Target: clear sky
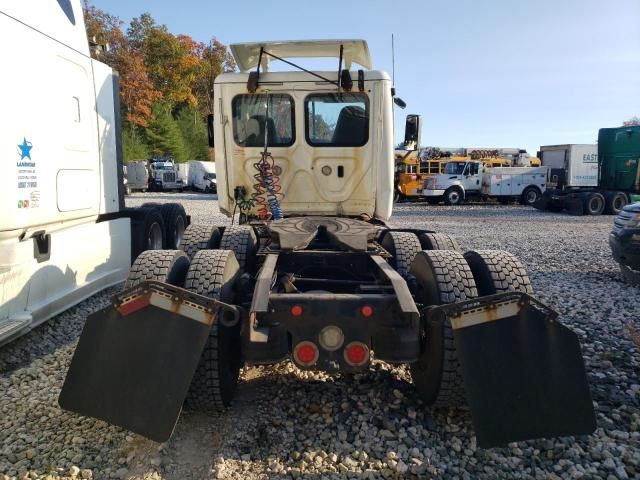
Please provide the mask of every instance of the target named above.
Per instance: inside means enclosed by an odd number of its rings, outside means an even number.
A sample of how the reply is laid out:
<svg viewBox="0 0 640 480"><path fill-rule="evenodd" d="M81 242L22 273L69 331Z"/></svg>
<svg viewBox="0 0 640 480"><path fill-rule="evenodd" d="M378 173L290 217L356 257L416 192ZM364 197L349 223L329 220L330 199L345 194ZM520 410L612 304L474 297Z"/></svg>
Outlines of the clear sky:
<svg viewBox="0 0 640 480"><path fill-rule="evenodd" d="M401 139L405 113L417 113L423 116L422 144L434 146L521 147L534 154L540 145L568 143L596 143L598 128L617 126L632 116L640 116L640 0L400 0L393 2L377 0L346 1L326 0L310 2L305 0L261 1L246 0L226 1L184 0L180 1L94 0L93 4L126 21L146 11L176 34L185 33L202 42L214 36L225 44L250 41L338 38L361 38L368 41L375 68L391 72L391 33L395 36L395 82L398 95L409 105L405 110L396 109L396 139Z"/></svg>

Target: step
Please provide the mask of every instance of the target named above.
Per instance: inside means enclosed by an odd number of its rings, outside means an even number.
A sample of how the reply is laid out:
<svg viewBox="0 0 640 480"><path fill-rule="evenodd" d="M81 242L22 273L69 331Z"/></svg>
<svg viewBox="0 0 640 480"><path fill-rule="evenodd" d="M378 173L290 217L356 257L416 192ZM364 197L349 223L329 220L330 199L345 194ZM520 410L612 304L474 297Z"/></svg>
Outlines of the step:
<svg viewBox="0 0 640 480"><path fill-rule="evenodd" d="M0 344L14 336L22 330L29 326L31 322L31 317L26 318L9 318L0 320Z"/></svg>

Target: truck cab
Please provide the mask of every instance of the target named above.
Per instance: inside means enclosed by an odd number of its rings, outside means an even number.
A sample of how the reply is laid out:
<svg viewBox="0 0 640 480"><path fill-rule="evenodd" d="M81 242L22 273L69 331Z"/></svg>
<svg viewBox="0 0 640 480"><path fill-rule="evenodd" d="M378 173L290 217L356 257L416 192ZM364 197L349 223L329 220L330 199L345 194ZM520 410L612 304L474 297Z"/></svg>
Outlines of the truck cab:
<svg viewBox="0 0 640 480"><path fill-rule="evenodd" d="M173 190L177 190L181 191L185 188L185 184L182 178L178 175L178 171L174 159L168 157L152 158L148 163L149 173L149 189L153 191Z"/></svg>
<svg viewBox="0 0 640 480"><path fill-rule="evenodd" d="M263 218L269 215L262 198L250 205L255 183L256 165L265 150L269 152L272 164L270 178L281 195L277 200L284 215L366 215L384 220L390 218L393 201L393 122L391 82L387 73L370 69L370 57L365 42L348 40L343 45L344 68L338 76L336 72L315 72L314 76L304 71L272 72L266 69L267 55L262 55L263 68L258 68L261 46L244 44L231 47L240 64L241 73L226 73L217 77L214 84L215 106L215 154L217 169L217 183L220 211L230 216L236 208L247 217ZM303 42L271 44L270 48L285 54L297 50L307 55L321 55L330 48L338 52L341 43ZM364 62L363 69L350 69L352 62ZM255 78L258 83L256 89L251 86ZM340 81L342 88L335 88Z"/></svg>
<svg viewBox="0 0 640 480"><path fill-rule="evenodd" d="M126 278L133 258L150 245L161 246L166 237L161 212L124 207L125 184L120 133L119 76L109 66L92 58L84 24L81 1L68 1L40 2L35 9L32 2L3 2L0 6L0 61L3 66L29 64L19 74L5 75L0 93L3 113L0 117L0 157L6 162L0 184L0 344L19 336L59 313L103 289L121 282Z"/></svg>
<svg viewBox="0 0 640 480"><path fill-rule="evenodd" d="M482 186L482 174L485 168L483 162L479 160L463 161L459 161L452 159L446 164L444 173L430 177L426 180L423 191L423 195L429 199L437 201L441 199L448 205L455 205L461 203L469 194L479 194Z"/></svg>

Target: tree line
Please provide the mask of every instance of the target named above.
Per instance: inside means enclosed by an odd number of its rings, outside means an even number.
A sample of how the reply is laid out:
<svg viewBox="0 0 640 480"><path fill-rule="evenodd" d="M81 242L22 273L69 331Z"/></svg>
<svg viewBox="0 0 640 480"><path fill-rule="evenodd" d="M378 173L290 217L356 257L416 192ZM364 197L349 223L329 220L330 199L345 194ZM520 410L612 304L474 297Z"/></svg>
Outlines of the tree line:
<svg viewBox="0 0 640 480"><path fill-rule="evenodd" d="M197 41L187 35L170 33L166 25L159 25L148 12L134 18L127 25L117 17L95 7L85 0L84 7L84 16L88 39L100 45L108 45L108 49L91 48L91 56L107 64L119 72L124 160L145 159L155 156L173 156L179 163L189 159L210 160L205 119L208 114L213 112L213 82L218 74L235 70L236 65L226 46L213 37L206 43Z"/></svg>

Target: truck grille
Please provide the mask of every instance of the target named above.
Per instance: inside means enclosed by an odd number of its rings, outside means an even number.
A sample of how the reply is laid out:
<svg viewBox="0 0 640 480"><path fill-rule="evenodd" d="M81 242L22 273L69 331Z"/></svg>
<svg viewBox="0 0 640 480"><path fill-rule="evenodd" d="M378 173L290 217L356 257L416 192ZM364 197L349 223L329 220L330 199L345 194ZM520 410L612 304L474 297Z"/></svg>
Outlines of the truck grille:
<svg viewBox="0 0 640 480"><path fill-rule="evenodd" d="M632 220L633 216L633 213L623 211L617 215L614 221L614 225L612 231L614 233L618 233L625 228L628 222Z"/></svg>
<svg viewBox="0 0 640 480"><path fill-rule="evenodd" d="M173 183L176 181L176 177L175 172L164 172L163 177L163 181L169 183L169 182Z"/></svg>

